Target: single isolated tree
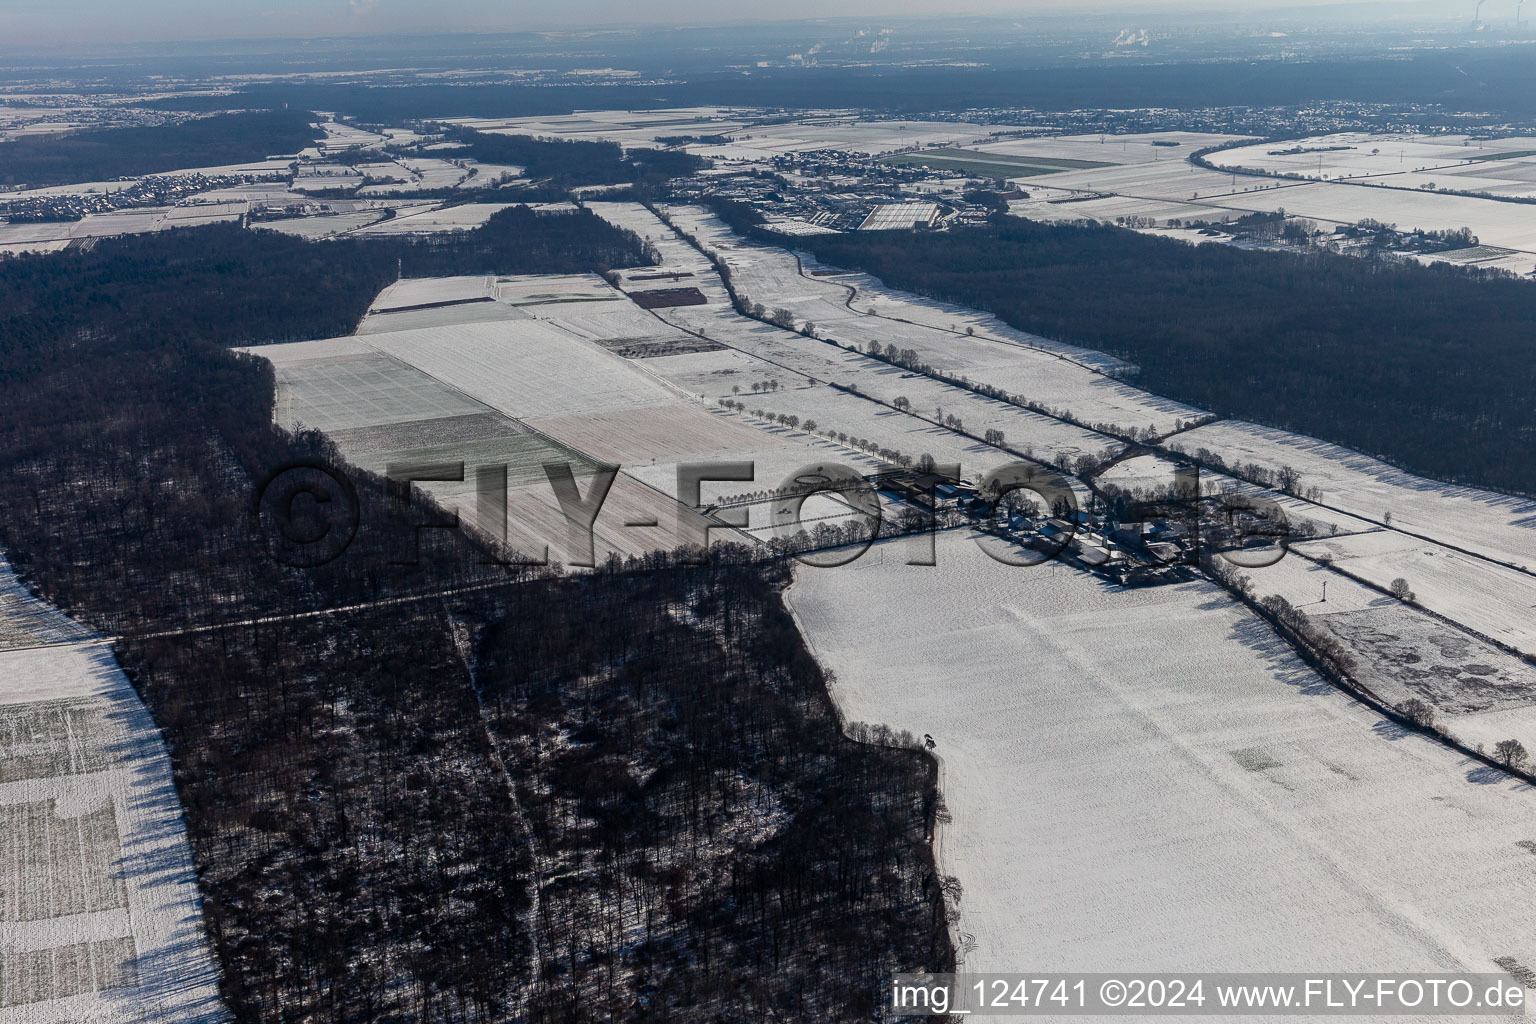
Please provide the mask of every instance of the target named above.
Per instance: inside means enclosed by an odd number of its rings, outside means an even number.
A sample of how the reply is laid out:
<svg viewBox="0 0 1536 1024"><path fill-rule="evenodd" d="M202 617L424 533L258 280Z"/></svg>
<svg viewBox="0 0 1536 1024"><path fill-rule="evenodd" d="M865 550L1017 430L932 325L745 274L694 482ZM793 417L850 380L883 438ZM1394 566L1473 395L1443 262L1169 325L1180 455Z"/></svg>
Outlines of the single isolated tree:
<svg viewBox="0 0 1536 1024"><path fill-rule="evenodd" d="M1294 495L1299 492L1300 476L1299 471L1288 465L1281 467L1278 473L1278 486L1285 493Z"/></svg>
<svg viewBox="0 0 1536 1024"><path fill-rule="evenodd" d="M1517 739L1511 738L1497 742L1493 749L1493 755L1496 760L1507 769L1514 771L1523 770L1528 762L1528 753L1522 743Z"/></svg>
<svg viewBox="0 0 1536 1024"><path fill-rule="evenodd" d="M1426 702L1415 697L1404 702L1399 708L1400 712L1417 727L1427 729L1433 725L1434 719L1434 709Z"/></svg>
<svg viewBox="0 0 1536 1024"><path fill-rule="evenodd" d="M1406 579L1399 577L1392 580L1389 588L1392 595L1399 600L1406 602L1413 600L1414 595Z"/></svg>

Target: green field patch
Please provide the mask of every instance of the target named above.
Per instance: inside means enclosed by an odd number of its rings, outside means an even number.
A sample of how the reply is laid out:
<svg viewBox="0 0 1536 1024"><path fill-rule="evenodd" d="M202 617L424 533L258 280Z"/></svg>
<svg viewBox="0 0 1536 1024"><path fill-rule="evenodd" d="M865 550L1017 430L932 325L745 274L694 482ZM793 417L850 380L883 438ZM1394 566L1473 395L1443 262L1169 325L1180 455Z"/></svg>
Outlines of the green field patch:
<svg viewBox="0 0 1536 1024"><path fill-rule="evenodd" d="M961 149L942 149L911 153L897 154L881 158L880 162L900 166L925 166L996 177L1029 177L1114 165L1107 162L1060 158L1020 157Z"/></svg>
<svg viewBox="0 0 1536 1024"><path fill-rule="evenodd" d="M1440 259L1455 263L1470 263L1510 256L1515 254L1515 250L1492 246L1480 245L1474 247L1444 252L1437 254Z"/></svg>
<svg viewBox="0 0 1536 1024"><path fill-rule="evenodd" d="M372 453L358 461L366 469L382 474L390 463L465 463L465 481L474 480L475 467L483 465L506 465L508 486L535 484L547 481L543 466L548 462L569 464L576 475L590 472L598 465L585 455L545 435L530 431L529 433Z"/></svg>
<svg viewBox="0 0 1536 1024"><path fill-rule="evenodd" d="M1467 158L1469 162L1482 162L1523 158L1536 156L1536 149L1479 154Z"/></svg>
<svg viewBox="0 0 1536 1024"><path fill-rule="evenodd" d="M278 372L280 408L287 410L280 418L287 424L300 424L328 432L356 427L486 413L487 407L402 362L387 356L368 354L319 359L283 367Z"/></svg>
<svg viewBox="0 0 1536 1024"><path fill-rule="evenodd" d="M622 301L624 295L563 295L546 297L536 296L529 297L507 302L513 306L523 306L544 305L566 303L603 302Z"/></svg>

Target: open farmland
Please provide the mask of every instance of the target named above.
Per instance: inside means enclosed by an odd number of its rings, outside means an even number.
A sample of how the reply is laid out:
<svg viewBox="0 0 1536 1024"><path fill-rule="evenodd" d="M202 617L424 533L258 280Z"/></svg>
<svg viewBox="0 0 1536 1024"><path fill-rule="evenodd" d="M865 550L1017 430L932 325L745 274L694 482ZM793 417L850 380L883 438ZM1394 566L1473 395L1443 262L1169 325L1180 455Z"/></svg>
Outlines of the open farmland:
<svg viewBox="0 0 1536 1024"><path fill-rule="evenodd" d="M463 481L431 481L416 486L494 538L503 536L500 522L482 521L475 474L477 465L506 466L508 491L506 543L524 555L538 555L548 545L560 560L575 553L568 541L568 528L543 470L546 462L568 465L584 494L600 459L633 453L611 449L625 434L606 435L577 415L556 418L555 430L584 442L611 438L596 458L561 438L534 428L399 359L382 355L359 337L262 347L253 350L274 362L278 378L278 423L291 428L300 424L325 430L351 464L382 475L391 464L465 463ZM596 553L626 555L702 541L704 521L623 473L614 484L597 524ZM670 405L631 410L630 427L637 428L648 415L665 415ZM659 428L638 435L664 441L666 432ZM630 522L656 522L656 527L626 527ZM707 426L714 421L706 412L695 411ZM504 400L518 394L492 389ZM561 335L567 345L587 344ZM384 333L368 339L397 337Z"/></svg>
<svg viewBox="0 0 1536 1024"><path fill-rule="evenodd" d="M1193 150L1225 142L1241 141L1241 136L1173 131L1162 131L1131 134L1074 134L1029 138L1013 138L989 142L973 147L987 154L1005 156L1026 161L1034 160L1050 163L1076 163L1080 166L1156 164L1183 160Z"/></svg>
<svg viewBox="0 0 1536 1024"><path fill-rule="evenodd" d="M513 118L456 117L443 120L448 123L483 132L585 140L602 140L616 142L626 147L656 146L658 138L688 134L712 136L729 133L750 123L750 117L743 117L723 109L711 107L695 107L645 111L584 111L568 115Z"/></svg>
<svg viewBox="0 0 1536 1024"><path fill-rule="evenodd" d="M626 466L644 463L736 458L736 454L762 445L765 440L761 432L742 426L734 416L695 405L682 403L638 408L617 408L570 415L529 418L530 425L604 461Z"/></svg>
<svg viewBox="0 0 1536 1024"><path fill-rule="evenodd" d="M1315 221L1325 229L1371 219L1404 229L1455 230L1466 226L1486 244L1511 250L1511 255L1498 265L1526 274L1536 253L1536 206L1498 201L1536 197L1536 159L1531 138L1479 140L1460 135L1433 136L1352 133L1238 146L1210 154L1215 170L1195 166L1187 158L1196 150L1243 140L1231 136L1162 133L1136 136L1084 136L1004 141L977 147L983 152L1022 163L1078 160L1103 165L1012 175L1029 192L1029 199L1010 202L1010 212L1041 221L1149 219L1161 228L1171 221L1231 221L1248 214L1278 212Z"/></svg>
<svg viewBox="0 0 1536 1024"><path fill-rule="evenodd" d="M1286 211L1289 215L1309 218L1325 225L1353 224L1367 218L1394 225L1401 229L1456 230L1466 226L1483 242L1536 256L1536 205L1507 203L1485 198L1330 181L1299 184L1292 188L1264 190L1212 200L1213 204L1242 213Z"/></svg>
<svg viewBox="0 0 1536 1024"><path fill-rule="evenodd" d="M1322 539L1297 546L1307 557L1327 557L1339 569L1385 590L1397 579L1406 579L1419 605L1523 653L1536 656L1536 577L1396 532L1384 530L1344 537Z"/></svg>
<svg viewBox="0 0 1536 1024"><path fill-rule="evenodd" d="M1435 481L1409 474L1367 455L1313 438L1239 421L1220 421L1179 434L1169 442L1171 447L1193 454L1202 449L1222 457L1228 465L1255 465L1273 470L1289 465L1299 472L1302 488L1316 486L1322 491L1321 502L1380 526L1390 512L1393 529L1426 537L1518 566L1536 567L1536 500Z"/></svg>
<svg viewBox="0 0 1536 1024"><path fill-rule="evenodd" d="M873 474L883 468L878 460L845 445L784 426L749 419L745 422L760 432L757 447L738 449L721 461L752 463L753 477L750 481L710 480L700 483L700 504L747 510L746 531L761 540L771 539L772 530L783 524L776 521L778 507L775 502L784 484L803 476L807 468L835 464L855 470L861 474ZM677 463L658 462L634 465L626 472L661 492L677 498ZM806 503L800 519L809 522L818 506L835 500L837 518L846 518L848 506L842 499L825 498L820 501L814 496Z"/></svg>
<svg viewBox="0 0 1536 1024"><path fill-rule="evenodd" d="M325 430L463 416L486 411L486 407L447 387L398 360L372 352L336 351L338 347L286 348L273 356L284 356L277 398L277 417L283 425Z"/></svg>
<svg viewBox="0 0 1536 1024"><path fill-rule="evenodd" d="M602 348L531 320L500 323L469 324L366 336L379 350L415 367L485 404L521 418L666 404L680 400L679 396L650 376Z"/></svg>
<svg viewBox="0 0 1536 1024"><path fill-rule="evenodd" d="M423 235L472 230L484 226L496 213L522 203L475 202L453 205L417 198L382 198L369 191L359 200L332 200L326 203L326 208L339 209L333 213L316 213L255 221L252 226L264 230L272 230L310 238L323 238L344 235L371 237ZM296 196L264 198L286 198L289 206L309 203L314 210L317 202ZM554 204L532 204L533 209L544 209ZM326 185L315 188L332 188L341 186Z"/></svg>
<svg viewBox="0 0 1536 1024"><path fill-rule="evenodd" d="M1110 438L899 369L879 360L744 318L722 303L701 309L682 325L723 347L641 359L620 358L627 344L695 338L664 323L695 309L667 310L659 317L641 312L595 277L402 281L380 294L359 336L256 349L279 366L279 422L317 426L335 438L348 459L377 472L394 462L450 461L507 463L513 503L511 543L521 551L564 536L557 510L539 476L544 460L571 461L583 482L599 460L626 467L614 492L614 509L626 501L643 510L632 515L604 512L598 523L600 540L626 553L698 536L654 535L622 523L677 519L668 508L680 462L747 459L760 464L752 485L712 486L711 494L770 492L793 470L829 459L873 472L875 455L958 462L970 479L1018 457L974 437L1001 429L1010 448L1049 462L1117 450ZM473 519L478 509L470 473L463 482L424 482L423 489ZM505 305L529 319L462 323L459 310ZM404 315L444 318L438 327L390 330L387 320ZM744 414L707 409L728 394L748 407ZM694 278L712 291L720 287L711 270L700 269ZM895 410L899 398L912 412Z"/></svg>
<svg viewBox="0 0 1536 1024"><path fill-rule="evenodd" d="M834 432L840 442L846 434L851 447L889 451L916 460L926 453L943 464L959 464L966 479L979 480L988 470L1017 460L1009 453L923 419L875 404L860 396L825 385L815 385L745 398L749 419L757 419L752 411L796 417L800 422L815 421L818 433Z"/></svg>
<svg viewBox="0 0 1536 1024"><path fill-rule="evenodd" d="M763 386L792 387L808 383L805 375L790 369L772 364L738 349L721 347L711 352L661 356L647 360L647 368L693 394L713 404L717 399L735 396L747 400Z"/></svg>
<svg viewBox="0 0 1536 1024"><path fill-rule="evenodd" d="M914 458L926 452L943 461L957 461L979 473L1012 457L964 435L984 436L989 429L1002 430L1009 447L1049 461L1117 450L1119 444L1111 438L894 367L880 360L742 317L729 308L716 306L688 318L685 310L666 310L664 316L735 350L740 356L683 357L650 366L657 372L676 377L682 386L723 397L727 388L751 409L817 421L823 434L829 429ZM786 278L811 290L828 288L825 283L795 274ZM960 418L965 435L930 422L951 416ZM898 413L889 406L902 398L919 416ZM770 382L786 390L761 395L752 386ZM751 254L776 252L766 247L752 247ZM768 267L785 265L766 261Z"/></svg>
<svg viewBox="0 0 1536 1024"><path fill-rule="evenodd" d="M977 176L1001 178L1030 177L1086 168L1107 166L1102 162L1065 158L1030 157L965 149L939 148L898 154L881 158L881 162L899 166L920 166L943 170L950 169Z"/></svg>
<svg viewBox="0 0 1536 1024"><path fill-rule="evenodd" d="M432 233L447 231L470 230L484 225L494 214L517 204L505 203L467 203L448 207L431 207L417 211L405 211L393 217L377 221L356 229L350 233L363 236Z"/></svg>
<svg viewBox="0 0 1536 1024"><path fill-rule="evenodd" d="M780 155L835 150L872 156L920 147L985 143L1007 127L959 121L863 120L846 112L815 112L789 120L764 112L702 107L647 111L583 111L572 115L513 118L451 118L447 121L482 132L616 142L627 148L660 146L659 140L689 135L707 140L686 143L684 149L699 156L730 162L764 161Z"/></svg>
<svg viewBox="0 0 1536 1024"><path fill-rule="evenodd" d="M756 160L768 155L835 150L873 155L921 146L967 144L983 141L1006 128L958 121L875 120L867 121L834 115L803 118L789 123L757 125L731 133L732 142L727 146L698 148L700 155L729 159Z"/></svg>
<svg viewBox="0 0 1536 1024"><path fill-rule="evenodd" d="M762 302L764 309L791 309L800 320L843 330L860 330L859 320L869 318L861 330L891 333L891 341L925 341L936 350L995 353L995 346L1010 354L1013 348L1030 348L1111 376L1134 372L1134 367L1103 353L1016 330L984 312L889 288L878 278L818 263L809 253L798 253L741 238L708 210L695 206L670 206L666 210L674 224L708 252L716 253L731 269L733 284L748 301ZM977 341L978 349L965 343Z"/></svg>
<svg viewBox="0 0 1536 1024"><path fill-rule="evenodd" d="M509 320L538 319L590 341L645 339L669 333L668 328L644 313L595 275L533 275L516 277L475 276L400 280L380 293L356 333L363 334Z"/></svg>
<svg viewBox="0 0 1536 1024"><path fill-rule="evenodd" d="M754 460L762 465L755 484L727 484L732 493L775 488L789 470L829 459L874 470L875 463L821 437L708 409L701 400L648 368L662 361L679 370L699 359L706 367L724 351L703 351L635 362L608 351L613 343L689 337L638 309L595 277L471 278L399 282L380 294L359 336L254 348L277 367L279 423L323 428L352 463L381 474L391 463L499 464L508 466L508 544L522 553L537 553L549 544L558 557L568 556L567 530L542 468L549 461L569 463L584 490L600 461L624 466L596 524L598 557L611 550L625 555L702 541L705 520L674 505L679 462ZM481 521L472 467L461 481L424 481L419 487L495 537L498 524ZM524 318L496 323L459 323L458 310L502 306ZM390 330L382 322L401 315L444 318L438 327ZM860 399L860 412L879 413L879 405Z"/></svg>
<svg viewBox="0 0 1536 1024"><path fill-rule="evenodd" d="M933 735L943 765L940 785L953 820L939 837L941 867L964 885L959 922L966 970L1059 969L1301 970L1322 962L1342 970L1393 966L1492 971L1495 956L1532 963L1536 946L1515 907L1536 896L1528 852L1530 787L1494 776L1422 738L1391 727L1314 675L1262 624L1206 583L1128 590L1105 586L1087 574L1008 567L989 561L961 534L941 538L937 569L868 557L840 570L801 570L788 596L820 660L838 674L834 694L845 717Z"/></svg>
<svg viewBox="0 0 1536 1024"><path fill-rule="evenodd" d="M468 169L441 159L417 157L399 157L392 164L367 167L369 177L401 179L385 184L368 185L359 191L360 195L379 195L405 193L421 190L455 188L468 177Z"/></svg>
<svg viewBox="0 0 1536 1024"><path fill-rule="evenodd" d="M950 344L967 351L957 336L1036 350L1113 377L1135 373L1135 367L1109 354L1017 330L993 316L974 309L888 288L878 279L870 275L824 266L808 253L796 253L802 278L814 277L837 285L849 301L839 300L849 312L873 313L889 329L896 330L903 323L936 329L949 336Z"/></svg>
<svg viewBox="0 0 1536 1024"><path fill-rule="evenodd" d="M801 351L783 352L780 346L798 348L805 343L792 334L770 337L727 336L723 340L745 352L752 352L776 366L801 368L821 383L769 373L758 374L749 366L733 386L744 386L736 401L772 412L808 413L824 426L847 430L841 419L856 399L871 407L857 416L858 423L871 423L870 416L883 416L904 403L912 423L902 425L901 432L942 430L968 449L993 430L1000 431L1006 448L1052 463L1061 457L1114 454L1124 446L1113 438L925 377L904 372L875 359L820 346L830 357L825 365L817 365ZM749 393L750 381L775 380L782 388L769 394ZM883 436L885 429L871 426L874 436ZM955 431L947 428L951 417L957 421Z"/></svg>
<svg viewBox="0 0 1536 1024"><path fill-rule="evenodd" d="M816 422L819 432L868 451L884 451L916 458L927 453L944 462L960 462L965 472L979 474L1015 456L974 439L999 429L1010 450L1047 461L1116 452L1121 445L1112 438L895 367L879 359L743 317L730 307L716 304L695 312L690 309L662 310L662 318L703 334L737 352L734 356L718 353L657 361L649 367L693 392L725 398L727 391L750 410ZM705 244L733 267L733 279L750 300L759 301L749 287L767 282L823 302L840 287L799 273L792 254L766 246L742 244L711 217ZM999 352L1021 351L1018 345L978 340L917 325L899 325L941 344L991 346ZM1085 378L1096 378L1135 397L1142 394L1076 364L1068 364ZM638 231L643 222L631 209L614 210L615 222ZM721 289L713 270L695 271L702 286ZM843 311L850 322L893 323ZM1034 352L1046 365L1055 366L1064 360ZM900 401L910 410L906 414L891 408ZM948 429L949 418L958 419L958 429ZM703 232L702 218L689 224ZM773 298L795 303L778 291ZM759 391L770 384L781 390Z"/></svg>
<svg viewBox="0 0 1536 1024"><path fill-rule="evenodd" d="M1433 707L1438 724L1467 744L1491 750L1498 741L1515 738L1528 745L1536 744L1536 666L1450 623L1354 580L1340 570L1292 553L1270 567L1240 570L1253 583L1255 596L1279 595L1343 645L1354 659L1353 675L1379 697L1398 708L1414 698Z"/></svg>
<svg viewBox="0 0 1536 1024"><path fill-rule="evenodd" d="M1086 194L1071 190L1047 190L1031 184L1029 200L1010 200L1009 213L1038 222L1075 224L1082 222L1119 223L1122 218L1140 218L1143 224L1150 221L1153 226L1140 229L1148 233L1180 232L1171 236L1198 244L1213 240L1192 229L1166 227L1171 221L1213 223L1222 223L1238 219L1240 212L1202 202L1166 200L1098 193Z"/></svg>
<svg viewBox="0 0 1536 1024"><path fill-rule="evenodd" d="M156 728L107 647L23 590L8 566L0 565L0 783L0 874L4 879L0 918L0 1020L10 1024L216 1022L226 1019L219 997L217 969L203 933L200 898L169 759Z"/></svg>
<svg viewBox="0 0 1536 1024"><path fill-rule="evenodd" d="M1161 201L1177 204L1208 202L1218 197L1269 188L1294 187L1295 182L1231 175L1202 168L1187 161L1175 150L1152 162L1113 165L1051 176L1048 180L1024 179L1022 183L1033 200L1061 199L1064 193L1081 196L1094 193L1109 193L1130 199ZM1068 203L1061 205L1064 215L1083 203Z"/></svg>
<svg viewBox="0 0 1536 1024"><path fill-rule="evenodd" d="M470 299L441 304L429 304L424 307L410 307L370 311L357 328L356 334L369 334L440 327L456 324L479 323L525 319L529 315L509 304L482 299Z"/></svg>
<svg viewBox="0 0 1536 1024"><path fill-rule="evenodd" d="M1212 153L1211 162L1220 167L1252 169L1318 180L1358 179L1386 185L1420 187L1432 180L1445 189L1521 197L1536 195L1536 138L1515 136L1498 139L1476 138L1458 134L1434 135L1351 132L1243 146Z"/></svg>
<svg viewBox="0 0 1536 1024"><path fill-rule="evenodd" d="M605 342L639 341L680 334L617 294L617 301L605 300L594 302L554 302L546 304L530 304L517 307L528 315L588 341Z"/></svg>
<svg viewBox="0 0 1536 1024"><path fill-rule="evenodd" d="M382 220L386 215L384 209L374 210L365 210L336 214L308 216L298 216L258 222L253 226L259 230L269 230L309 239L319 239L347 233Z"/></svg>
<svg viewBox="0 0 1536 1024"><path fill-rule="evenodd" d="M324 153L344 151L355 148L371 148L384 145L388 141L384 136L335 120L323 120L318 125L325 137L318 141L313 150L306 150L305 153Z"/></svg>
<svg viewBox="0 0 1536 1024"><path fill-rule="evenodd" d="M1170 220L1230 221L1251 213L1284 212L1290 216L1310 219L1326 229L1371 219L1403 229L1453 231L1466 226L1484 243L1508 249L1525 260L1512 259L1510 266L1527 273L1536 250L1536 206L1504 202L1475 195L1453 195L1430 187L1456 188L1455 182L1436 172L1407 176L1312 180L1246 175L1222 175L1172 161L1018 179L1030 193L1029 201L1010 203L1012 213L1046 221L1088 218L1107 222L1123 217L1151 218L1163 226ZM1462 184L1475 191L1492 191L1501 181L1471 179Z"/></svg>
<svg viewBox="0 0 1536 1024"><path fill-rule="evenodd" d="M59 250L72 242L126 234L139 234L178 228L239 221L248 210L244 201L193 206L145 207L128 210L91 214L75 221L29 224L0 224L0 253L42 252Z"/></svg>
<svg viewBox="0 0 1536 1024"><path fill-rule="evenodd" d="M977 326L971 313L884 288L866 275L840 275L834 279L806 275L795 255L775 247L745 242L733 235L716 217L695 214L684 218L674 206L674 221L732 268L732 282L746 301L760 302L766 309L790 309L800 323L814 323L818 336L868 351L871 344L913 350L919 359L943 373L992 385L1078 422L1165 433L1184 423L1208 416L1202 411L1131 387L1104 370L1125 371L1125 364L1069 346L1058 346L1026 335L1025 344L988 324Z"/></svg>
<svg viewBox="0 0 1536 1024"><path fill-rule="evenodd" d="M441 305L450 303L479 301L495 297L494 279L485 275L465 275L449 277L429 278L403 278L384 288L370 305L369 313L394 311L417 307Z"/></svg>
<svg viewBox="0 0 1536 1024"><path fill-rule="evenodd" d="M1361 583L1333 567L1292 551L1271 566L1238 570L1252 582L1256 596L1278 595L1342 641L1356 659L1354 675L1394 706L1415 697L1426 701L1441 713L1455 716L1536 705L1536 667L1451 623ZM1300 544L1300 550L1315 549L1346 540Z"/></svg>
<svg viewBox="0 0 1536 1024"><path fill-rule="evenodd" d="M589 274L565 275L526 275L496 278L487 282L492 288L492 294L500 301L521 307L588 302L614 302L620 307L624 306L623 296L611 288L599 277Z"/></svg>

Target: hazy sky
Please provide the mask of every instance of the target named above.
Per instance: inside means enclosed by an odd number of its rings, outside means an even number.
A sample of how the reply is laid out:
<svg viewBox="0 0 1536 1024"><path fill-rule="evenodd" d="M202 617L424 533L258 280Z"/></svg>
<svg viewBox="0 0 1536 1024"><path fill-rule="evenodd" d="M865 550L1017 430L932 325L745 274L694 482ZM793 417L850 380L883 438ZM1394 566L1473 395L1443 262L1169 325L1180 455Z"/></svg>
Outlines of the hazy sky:
<svg viewBox="0 0 1536 1024"><path fill-rule="evenodd" d="M1026 15L1032 12L1125 11L1128 17L1162 10L1212 8L1260 13L1277 5L1246 0L1113 0L960 0L951 4L930 0L776 0L773 4L726 5L714 0L537 0L450 0L436 3L411 0L178 0L0 0L0 51L8 44L33 45L284 36L301 36L571 28L586 29L638 24L716 24L758 16L778 19L972 13ZM1350 0L1283 0L1283 7L1346 3ZM1505 0L1487 0L1489 12ZM1382 6L1398 5L1408 0L1385 0Z"/></svg>

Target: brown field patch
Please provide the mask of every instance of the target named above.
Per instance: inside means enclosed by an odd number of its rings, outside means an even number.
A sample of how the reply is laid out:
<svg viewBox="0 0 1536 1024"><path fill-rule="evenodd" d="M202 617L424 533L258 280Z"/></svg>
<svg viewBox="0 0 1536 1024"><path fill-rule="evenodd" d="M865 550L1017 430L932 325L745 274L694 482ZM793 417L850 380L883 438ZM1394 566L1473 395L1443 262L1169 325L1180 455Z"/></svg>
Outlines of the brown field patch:
<svg viewBox="0 0 1536 1024"><path fill-rule="evenodd" d="M630 296L634 302L642 308L649 309L702 305L707 304L707 299L699 289L692 287L636 292Z"/></svg>

